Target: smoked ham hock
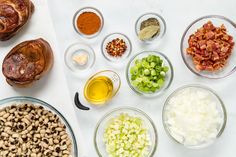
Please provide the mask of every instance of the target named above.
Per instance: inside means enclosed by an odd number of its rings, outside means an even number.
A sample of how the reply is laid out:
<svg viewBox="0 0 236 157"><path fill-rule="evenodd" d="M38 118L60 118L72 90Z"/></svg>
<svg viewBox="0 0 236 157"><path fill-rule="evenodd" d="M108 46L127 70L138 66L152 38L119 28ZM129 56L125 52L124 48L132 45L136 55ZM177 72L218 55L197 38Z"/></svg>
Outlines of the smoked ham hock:
<svg viewBox="0 0 236 157"><path fill-rule="evenodd" d="M15 35L25 24L30 18L34 10L34 6L32 2L29 0L0 0L0 41L4 41L9 39Z"/></svg>
<svg viewBox="0 0 236 157"><path fill-rule="evenodd" d="M21 87L27 87L31 85L36 81L49 72L52 67L53 63L53 53L51 48L48 42L40 38L41 39L32 40L23 42L18 45L11 50L4 59L2 67L2 71L5 77L6 77L6 81L12 86Z"/></svg>

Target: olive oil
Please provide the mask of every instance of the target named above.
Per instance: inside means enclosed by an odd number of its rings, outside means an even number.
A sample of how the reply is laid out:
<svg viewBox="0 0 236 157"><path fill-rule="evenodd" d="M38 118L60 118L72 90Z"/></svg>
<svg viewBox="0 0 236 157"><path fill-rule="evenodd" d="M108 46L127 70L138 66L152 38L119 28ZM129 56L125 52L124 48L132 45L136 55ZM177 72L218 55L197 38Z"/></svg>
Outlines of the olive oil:
<svg viewBox="0 0 236 157"><path fill-rule="evenodd" d="M110 78L109 78L105 76L97 76L88 82L85 87L84 92L85 97L87 100L89 102L95 105L100 105L104 104L110 99L111 99L113 91L113 84Z"/></svg>

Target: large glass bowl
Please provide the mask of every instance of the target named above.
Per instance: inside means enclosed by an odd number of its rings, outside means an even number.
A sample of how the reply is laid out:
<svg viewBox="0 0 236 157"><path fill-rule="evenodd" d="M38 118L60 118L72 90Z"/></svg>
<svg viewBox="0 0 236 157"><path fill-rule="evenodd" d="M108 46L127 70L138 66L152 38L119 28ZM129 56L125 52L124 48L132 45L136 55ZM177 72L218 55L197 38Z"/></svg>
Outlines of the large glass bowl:
<svg viewBox="0 0 236 157"><path fill-rule="evenodd" d="M43 106L46 110L50 111L58 116L63 124L65 124L67 133L69 136L72 142L72 154L70 154L74 157L78 157L78 151L77 144L76 140L75 135L70 125L64 116L55 108L47 103L43 101L32 97L19 96L17 97L12 97L1 100L0 101L0 109L13 105L13 104L16 105L24 103L30 103L34 105L36 105Z"/></svg>
<svg viewBox="0 0 236 157"><path fill-rule="evenodd" d="M139 53L132 57L127 66L126 73L126 78L129 86L133 91L139 95L146 97L153 97L161 95L164 92L169 88L172 82L174 74L172 65L169 59L162 53L155 51L144 51L140 53ZM168 66L169 68L168 73L167 71L166 76L164 86L155 92L143 92L139 90L131 84L131 77L130 70L132 66L134 66L136 58L137 59L141 59L148 56L149 55L155 55L160 57L163 61L164 66Z"/></svg>
<svg viewBox="0 0 236 157"><path fill-rule="evenodd" d="M201 85L193 84L191 85L186 85L181 87L177 89L169 96L165 102L162 113L162 118L164 127L166 132L169 136L174 141L180 144L185 146L187 148L193 149L197 149L204 148L214 143L216 139L218 139L222 134L225 128L227 120L227 115L225 107L223 102L220 98L214 91L207 87ZM171 127L170 125L166 123L167 118L166 115L166 109L169 104L170 100L176 95L180 93L185 89L189 89L187 88L193 88L204 91L208 92L212 98L213 99L215 100L217 104L217 108L220 114L220 115L223 119L223 121L221 125L218 129L218 133L216 137L214 139L200 143L196 145L188 145L183 142L183 143L178 140L175 138L177 134L176 133L171 131L170 127ZM183 136L182 138L184 139ZM180 136L179 134L178 136Z"/></svg>
<svg viewBox="0 0 236 157"><path fill-rule="evenodd" d="M186 65L190 71L199 76L206 78L213 79L217 79L224 78L230 75L234 72L236 71L236 50L235 45L233 51L228 61L228 62L223 69L215 72L201 71L197 71L194 64L191 56L186 53L186 49L187 49L189 45L188 42L190 35L194 33L206 23L210 20L214 25L218 27L224 24L228 32L227 33L232 36L234 37L234 41L235 41L236 35L236 25L234 22L227 18L222 16L216 15L208 15L210 16L205 16L198 19L191 23L187 28L182 37L181 44L181 52L183 60Z"/></svg>
<svg viewBox="0 0 236 157"><path fill-rule="evenodd" d="M106 147L104 142L103 141L103 137L105 129L107 125L111 119L116 117L123 113L127 113L128 115L138 117L142 119L146 128L149 130L150 139L151 141L151 145L149 149L149 155L148 153L147 157L153 157L156 151L157 146L158 142L158 136L157 131L153 122L149 116L142 111L134 108L128 107L121 107L123 108L119 108L115 109L107 114L103 117L101 119L98 123L96 128L95 130L94 139L94 143L98 156L103 157L107 157L109 156L106 151Z"/></svg>

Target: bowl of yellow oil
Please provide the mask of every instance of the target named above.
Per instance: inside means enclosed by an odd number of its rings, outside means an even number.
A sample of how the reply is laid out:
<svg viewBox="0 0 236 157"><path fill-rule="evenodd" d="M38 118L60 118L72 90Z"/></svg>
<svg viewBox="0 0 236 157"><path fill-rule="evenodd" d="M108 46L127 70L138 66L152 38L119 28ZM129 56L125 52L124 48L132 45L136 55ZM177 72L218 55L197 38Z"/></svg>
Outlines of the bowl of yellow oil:
<svg viewBox="0 0 236 157"><path fill-rule="evenodd" d="M119 75L115 72L110 70L105 70L97 73L88 79L84 88L84 95L86 100L90 103L94 105L103 105L110 101L116 94L119 90L121 83L121 81Z"/></svg>

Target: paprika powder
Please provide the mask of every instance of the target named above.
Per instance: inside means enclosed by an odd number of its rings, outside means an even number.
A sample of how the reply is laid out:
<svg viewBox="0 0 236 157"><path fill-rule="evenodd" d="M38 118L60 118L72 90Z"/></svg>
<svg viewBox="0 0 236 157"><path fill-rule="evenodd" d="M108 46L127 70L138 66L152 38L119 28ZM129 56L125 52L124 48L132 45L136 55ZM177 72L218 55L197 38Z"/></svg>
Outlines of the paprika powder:
<svg viewBox="0 0 236 157"><path fill-rule="evenodd" d="M101 26L101 20L100 18L96 13L92 12L84 12L82 13L81 13L77 19L77 27L80 32L86 35L92 35L98 32Z"/></svg>

